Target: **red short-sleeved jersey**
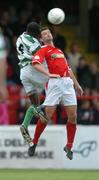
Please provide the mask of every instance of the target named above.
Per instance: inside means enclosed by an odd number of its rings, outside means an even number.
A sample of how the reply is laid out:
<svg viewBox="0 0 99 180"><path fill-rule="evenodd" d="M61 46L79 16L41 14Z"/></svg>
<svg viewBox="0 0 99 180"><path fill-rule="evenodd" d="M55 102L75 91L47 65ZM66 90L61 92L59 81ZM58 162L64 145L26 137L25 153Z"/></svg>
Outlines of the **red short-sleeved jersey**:
<svg viewBox="0 0 99 180"><path fill-rule="evenodd" d="M48 66L49 72L54 74L58 74L62 77L63 76L69 76L69 67L67 63L67 61L62 51L59 49L50 45L44 45L46 46L42 46L42 48L33 56L32 61L33 64L37 63L41 63L42 64L45 59L46 61Z"/></svg>

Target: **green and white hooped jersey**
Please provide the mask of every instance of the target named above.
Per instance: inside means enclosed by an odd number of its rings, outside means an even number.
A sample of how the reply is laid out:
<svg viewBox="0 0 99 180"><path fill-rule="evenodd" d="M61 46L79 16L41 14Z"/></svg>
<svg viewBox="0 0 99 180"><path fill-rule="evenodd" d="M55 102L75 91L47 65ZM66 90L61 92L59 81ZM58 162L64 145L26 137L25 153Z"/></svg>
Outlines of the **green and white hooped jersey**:
<svg viewBox="0 0 99 180"><path fill-rule="evenodd" d="M38 40L35 38L29 35L24 32L23 34L19 36L16 43L16 47L18 54L18 58L20 62L19 63L20 67L23 67L28 64L31 64L32 57L34 53L36 53L37 50L40 49L41 46Z"/></svg>

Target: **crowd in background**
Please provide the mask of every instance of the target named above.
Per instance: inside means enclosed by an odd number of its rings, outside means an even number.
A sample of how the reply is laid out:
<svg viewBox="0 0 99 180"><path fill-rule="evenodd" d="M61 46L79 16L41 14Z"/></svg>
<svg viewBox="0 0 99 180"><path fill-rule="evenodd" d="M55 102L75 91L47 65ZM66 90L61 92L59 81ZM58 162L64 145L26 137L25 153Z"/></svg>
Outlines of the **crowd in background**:
<svg viewBox="0 0 99 180"><path fill-rule="evenodd" d="M28 99L25 97L25 93L20 80L19 74L18 59L16 49L16 40L18 36L26 30L27 23L34 20L38 22L38 23L42 22L42 19L45 20L45 14L47 10L42 9L41 7L31 1L25 1L23 6L19 6L11 6L2 5L1 7L0 22L0 26L2 30L5 39L7 54L7 60L6 81L6 85L8 93L8 99L3 102L4 103L0 102L0 124L20 124L24 117L25 112L30 103ZM77 41L73 42L69 51L66 51L68 46L67 39L62 35L57 26L51 26L52 29L54 40L55 45L60 48L64 52L67 59L69 65L72 69L84 91L84 97L90 97L82 100L78 98L78 114L77 119L79 124L99 124L99 70L96 63L93 58L93 62L89 64L86 58L79 50L79 45ZM53 124L66 124L66 112L61 104L57 106L56 111L53 116ZM44 100L45 96L45 92L43 90L40 96L41 104ZM32 124L36 124L36 118L32 120ZM5 109L9 116L6 116L6 122L5 119ZM95 99L91 99L90 96L95 96Z"/></svg>

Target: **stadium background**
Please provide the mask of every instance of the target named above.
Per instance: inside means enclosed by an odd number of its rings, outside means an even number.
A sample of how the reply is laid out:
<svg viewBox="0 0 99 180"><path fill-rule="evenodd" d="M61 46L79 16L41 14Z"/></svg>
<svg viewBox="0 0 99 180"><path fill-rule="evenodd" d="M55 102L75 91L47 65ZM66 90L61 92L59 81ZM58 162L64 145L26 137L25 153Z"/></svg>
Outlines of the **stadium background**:
<svg viewBox="0 0 99 180"><path fill-rule="evenodd" d="M7 61L7 69L6 86L9 93L9 98L4 104L0 103L0 125L1 133L0 137L1 147L0 158L2 162L5 161L3 169L7 167L6 164L7 159L2 159L3 155L2 154L3 150L7 151L7 147L2 147L2 141L3 131L5 132L4 141L5 141L7 136L5 128L13 127L13 130L16 125L20 125L24 117L24 114L29 104L29 102L25 95L25 93L20 81L19 76L19 72L17 55L15 45L17 37L26 29L26 26L29 21L35 20L42 23L43 25L47 24L51 26L53 32L55 43L63 49L65 53L69 63L73 70L77 78L82 86L84 90L84 96L80 99L78 96L78 121L79 127L83 127L83 133L87 131L86 128L91 128L95 134L96 132L95 140L98 144L95 158L98 159L97 157L99 152L99 146L97 138L99 134L95 128L99 128L99 66L99 34L98 36L99 28L99 2L95 0L85 0L87 1L79 0L56 0L52 0L48 1L48 3L44 0L39 1L37 0L31 1L21 0L19 4L19 2L7 1L3 0L0 4L0 26L2 29L6 42L6 47L8 52ZM67 179L71 179L71 175L76 179L81 179L87 176L88 179L96 180L99 176L98 171L83 171L81 174L80 171L50 171L43 171L45 177L51 179L65 179L65 172ZM47 18L47 12L54 7L58 7L62 8L65 12L66 16L64 23L62 25L55 27L48 23ZM53 117L54 128L61 126L65 126L66 122L66 114L64 111L63 106L59 105L56 112ZM7 178L3 175L9 173L12 180L15 172L15 178L21 179L26 177L25 171L10 171L4 170L0 170L0 175L2 180ZM27 170L28 178L33 179L43 179L42 171L32 171ZM77 55L76 63L73 63L71 57L75 57L72 51L76 51ZM57 37L60 37L60 34L64 40L61 45ZM99 169L98 160L92 169ZM44 99L44 93L43 91L40 97L42 103ZM90 135L89 130L84 137L86 142L86 137ZM31 124L33 125L37 122L34 118ZM21 138L20 132L18 137ZM52 122L48 125L51 126ZM64 41L64 47L62 45ZM8 132L9 135L10 128ZM67 165L67 169L69 169ZM51 177L47 177L51 175ZM79 161L76 162L79 163ZM18 163L17 166L18 169ZM89 174L92 173L92 175Z"/></svg>

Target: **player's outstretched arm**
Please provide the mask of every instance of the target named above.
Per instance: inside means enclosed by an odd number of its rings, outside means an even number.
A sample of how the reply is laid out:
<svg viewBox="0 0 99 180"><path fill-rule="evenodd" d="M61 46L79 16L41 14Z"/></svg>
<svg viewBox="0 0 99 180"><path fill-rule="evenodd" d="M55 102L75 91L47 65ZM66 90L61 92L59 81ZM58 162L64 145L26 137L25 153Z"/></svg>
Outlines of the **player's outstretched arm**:
<svg viewBox="0 0 99 180"><path fill-rule="evenodd" d="M52 74L48 72L50 71L48 71L44 68L42 64L36 63L32 65L34 66L33 67L38 71L44 74L50 78L56 78L61 77L57 74Z"/></svg>

